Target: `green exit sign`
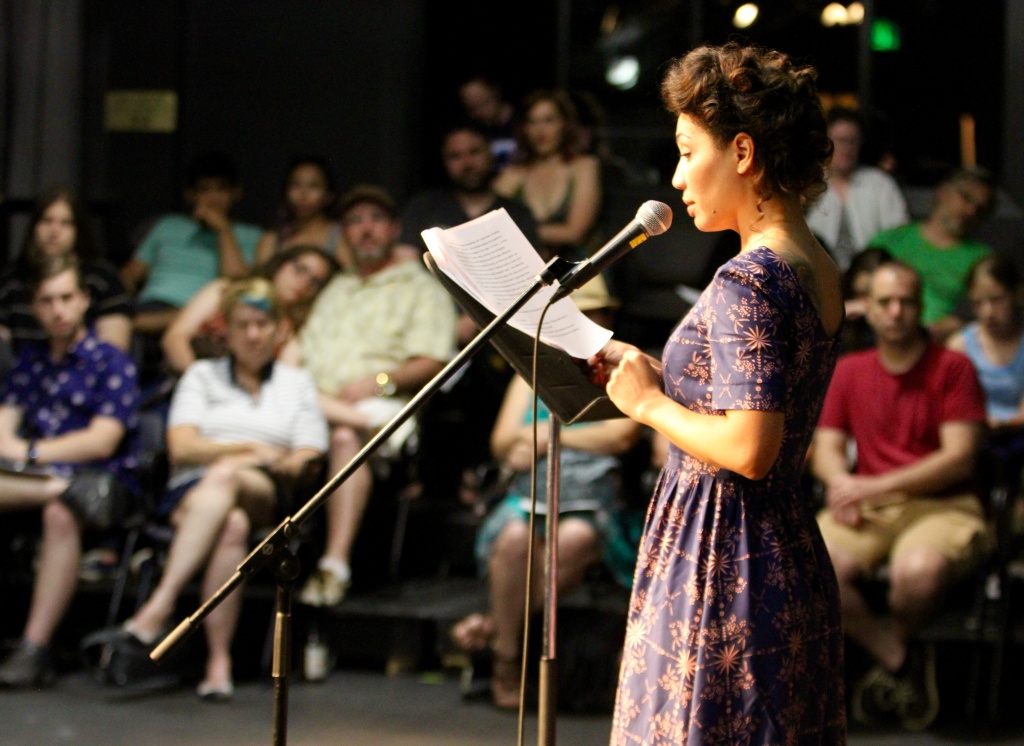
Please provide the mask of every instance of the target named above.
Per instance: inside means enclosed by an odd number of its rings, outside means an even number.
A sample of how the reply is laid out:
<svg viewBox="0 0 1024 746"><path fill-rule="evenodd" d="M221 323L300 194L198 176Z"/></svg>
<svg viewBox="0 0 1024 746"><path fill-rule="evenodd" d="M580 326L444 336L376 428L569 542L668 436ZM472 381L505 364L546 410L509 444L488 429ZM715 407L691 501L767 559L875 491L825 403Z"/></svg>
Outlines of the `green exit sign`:
<svg viewBox="0 0 1024 746"><path fill-rule="evenodd" d="M876 18L872 21L871 32L871 47L873 51L881 52L896 51L900 49L901 45L901 39L899 26L891 20L880 18Z"/></svg>

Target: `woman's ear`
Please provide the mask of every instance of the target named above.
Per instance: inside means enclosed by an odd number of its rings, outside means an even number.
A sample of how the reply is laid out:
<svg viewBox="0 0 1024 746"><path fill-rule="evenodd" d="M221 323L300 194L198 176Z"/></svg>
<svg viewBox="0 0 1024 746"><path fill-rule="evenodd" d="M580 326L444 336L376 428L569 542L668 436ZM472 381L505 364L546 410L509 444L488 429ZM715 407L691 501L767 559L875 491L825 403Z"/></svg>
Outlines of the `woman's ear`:
<svg viewBox="0 0 1024 746"><path fill-rule="evenodd" d="M754 165L754 159L755 143L751 136L742 132L735 136L733 143L734 150L737 161L737 172L744 175L752 172Z"/></svg>

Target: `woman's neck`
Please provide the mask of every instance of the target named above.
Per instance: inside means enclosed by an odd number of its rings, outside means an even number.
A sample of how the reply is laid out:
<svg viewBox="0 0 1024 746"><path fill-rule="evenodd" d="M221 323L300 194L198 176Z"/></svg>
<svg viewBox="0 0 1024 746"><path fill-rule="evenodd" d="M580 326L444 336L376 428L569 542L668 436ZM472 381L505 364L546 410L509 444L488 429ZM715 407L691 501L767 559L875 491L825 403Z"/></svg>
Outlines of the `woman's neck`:
<svg viewBox="0 0 1024 746"><path fill-rule="evenodd" d="M742 251L748 251L763 245L771 246L772 242L790 242L809 233L803 214L796 199L775 196L740 212L737 216L739 225L737 229L741 239Z"/></svg>

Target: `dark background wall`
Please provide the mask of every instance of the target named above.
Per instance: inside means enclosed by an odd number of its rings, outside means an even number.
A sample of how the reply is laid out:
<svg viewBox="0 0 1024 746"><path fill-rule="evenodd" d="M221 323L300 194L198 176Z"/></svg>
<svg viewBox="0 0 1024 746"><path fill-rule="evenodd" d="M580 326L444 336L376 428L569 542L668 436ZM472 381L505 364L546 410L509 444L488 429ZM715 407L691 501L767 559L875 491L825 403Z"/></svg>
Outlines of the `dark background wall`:
<svg viewBox="0 0 1024 746"><path fill-rule="evenodd" d="M816 18L823 3L815 0L761 0L761 19L742 33L730 25L736 2L721 0L643 0L615 5L583 0L525 0L510 6L442 0L191 0L0 0L0 9L23 7L80 8L82 31L75 45L55 44L47 54L73 51L81 79L79 187L104 214L111 258L124 259L136 234L151 216L179 207L183 164L198 150L220 147L239 160L247 192L238 215L257 224L272 224L285 164L294 155L319 151L330 158L342 187L366 180L382 183L402 199L438 176L436 129L456 106L455 87L470 72L483 71L502 81L513 101L537 86L563 84L593 93L605 112L605 132L615 152L660 186L666 185L674 163L670 122L658 99L657 83L666 62L698 43L742 39L777 47L819 67L821 89L832 96L869 91L869 103L888 118L904 184L926 187L936 174L959 160L958 116L969 112L977 119L978 159L1018 189L1017 169L1002 173L1006 158L1019 157L1014 135L1023 125L1019 95L1005 107L1017 71L1004 75L1005 66L1024 46L1024 19L1011 11L1016 0L963 4L954 0L874 0L875 13L899 23L904 43L899 51L871 54L867 87L858 58L859 29L822 29ZM103 125L104 96L109 90L172 90L179 96L179 127L168 134L107 132ZM641 79L632 90L616 90L603 80L607 63L625 53L641 60ZM27 199L35 195L28 188L6 196ZM4 35L20 38L12 26Z"/></svg>

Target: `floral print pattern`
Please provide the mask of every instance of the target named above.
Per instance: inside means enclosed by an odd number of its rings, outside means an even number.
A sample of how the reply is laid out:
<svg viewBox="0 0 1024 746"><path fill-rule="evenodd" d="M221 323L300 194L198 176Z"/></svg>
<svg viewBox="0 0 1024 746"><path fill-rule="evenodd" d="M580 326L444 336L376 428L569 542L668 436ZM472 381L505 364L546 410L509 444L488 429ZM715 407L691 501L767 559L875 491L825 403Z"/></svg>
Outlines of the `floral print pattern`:
<svg viewBox="0 0 1024 746"><path fill-rule="evenodd" d="M726 263L669 339L663 355L665 391L694 412L723 416L726 410L748 409L784 412L785 424L779 457L764 480L753 481L701 461L672 446L650 505L634 578L611 744L735 744L845 744L842 629L836 577L799 478L836 359L838 343L825 333L814 306L790 265L765 246L743 253Z"/></svg>

